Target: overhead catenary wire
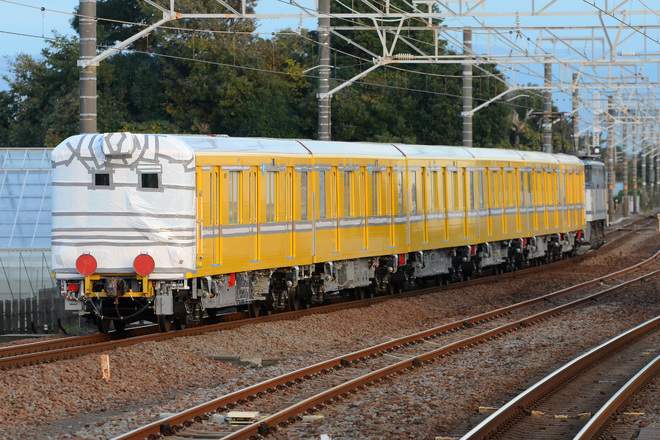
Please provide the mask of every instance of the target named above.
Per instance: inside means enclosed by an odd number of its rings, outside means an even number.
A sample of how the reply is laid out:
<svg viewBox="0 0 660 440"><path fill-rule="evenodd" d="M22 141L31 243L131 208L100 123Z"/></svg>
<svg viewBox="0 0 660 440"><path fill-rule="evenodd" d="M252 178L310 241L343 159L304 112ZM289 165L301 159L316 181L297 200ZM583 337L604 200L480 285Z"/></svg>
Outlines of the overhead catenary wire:
<svg viewBox="0 0 660 440"><path fill-rule="evenodd" d="M254 32L227 30L214 30L172 26L167 25L159 27L161 29L182 32L207 32L215 34L236 35L296 35L318 45L318 42L299 32L259 32L255 30ZM399 65L395 66L389 65L388 68L419 75L424 75L428 77L451 78L458 78L463 77L458 75L446 75L404 68ZM403 16L437 28L438 32L443 32L446 36L450 36L449 33L455 31L454 29L442 27L408 15L405 11L390 7L392 11L399 11ZM24 4L17 1L7 0L0 0L1 2L19 5L39 10L70 15L71 16L82 16L78 14ZM504 36L501 31L491 29L496 37L500 41L518 51L522 51L521 47L512 46L515 42L511 41ZM133 26L140 26L145 27L149 25L142 23L137 23L98 17L93 17L98 20ZM340 54L354 58L362 63L372 63L373 61L357 55L331 48L336 54ZM501 75L486 71L484 71L484 75L480 75L477 77L491 77L498 81L507 84ZM494 62L503 70L513 72L523 72L508 64L502 64ZM520 36L535 45L536 49L543 50L535 42L521 31L518 32ZM525 65L526 74L535 77L541 78L541 76ZM407 36L410 41L415 43L428 45L430 43ZM597 80L596 75L587 75L586 72L582 72L583 75L595 81ZM355 22L345 18L335 17L335 18L349 22ZM554 79L560 83L562 81L555 74ZM483 26L476 17L472 17L479 23ZM555 59L556 62L561 63L561 59ZM307 9L307 12L312 13L312 9ZM412 4L408 6L413 10ZM379 4L375 0L373 4ZM647 38L651 38L647 35L643 34ZM585 0L584 0L588 4L594 6ZM460 23L462 19L457 19ZM458 65L461 60L457 60ZM192 59L189 61L198 61ZM459 46L462 44L457 42ZM24 36L31 36L27 34Z"/></svg>

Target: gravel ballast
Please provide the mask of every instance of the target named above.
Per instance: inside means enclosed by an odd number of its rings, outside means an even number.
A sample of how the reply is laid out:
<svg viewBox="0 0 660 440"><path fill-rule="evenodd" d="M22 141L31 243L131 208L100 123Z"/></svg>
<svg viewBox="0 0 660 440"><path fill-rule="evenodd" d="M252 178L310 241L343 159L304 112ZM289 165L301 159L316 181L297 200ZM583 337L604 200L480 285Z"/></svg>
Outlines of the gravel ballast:
<svg viewBox="0 0 660 440"><path fill-rule="evenodd" d="M106 439L160 418L165 413L175 413L241 388L301 367L385 341L550 292L641 261L660 249L660 233L643 231L613 249L562 271L552 271L464 288L459 287L424 296L393 300L363 308L303 317L295 320L256 324L200 336L145 343L110 351L111 381L103 381L99 354L1 372L0 377L0 423L3 427L0 439ZM659 314L660 305L656 298L660 280L653 278L642 285L602 301L592 307L576 309L522 332L513 332L495 341L441 360L369 392L361 393L323 411L324 418L312 424L298 426L285 434L275 434L273 438L316 438L323 433L338 438L430 438L461 433L471 422L478 406L499 406L556 367L617 334ZM280 360L265 367L236 365L211 359L222 356L275 358Z"/></svg>

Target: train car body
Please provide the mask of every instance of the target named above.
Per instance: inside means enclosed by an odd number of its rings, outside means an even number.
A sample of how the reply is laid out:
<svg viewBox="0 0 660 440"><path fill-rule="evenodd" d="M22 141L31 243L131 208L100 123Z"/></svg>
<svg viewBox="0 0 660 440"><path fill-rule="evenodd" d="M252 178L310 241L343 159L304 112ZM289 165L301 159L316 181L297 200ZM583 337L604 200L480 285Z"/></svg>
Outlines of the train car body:
<svg viewBox="0 0 660 440"><path fill-rule="evenodd" d="M604 232L607 221L607 201L608 197L607 190L605 165L601 162L590 160L583 160L585 171L585 217L587 225L586 234L586 240L595 248L601 246L604 240Z"/></svg>
<svg viewBox="0 0 660 440"><path fill-rule="evenodd" d="M478 275L483 269L510 270L538 261L550 261L572 254L585 237L584 164L572 156L506 150L384 144L117 133L73 136L53 151L53 273L62 283L63 294L71 300L86 301L97 315L100 329L107 332L111 321L119 330L127 323L142 319L157 321L164 331L172 324L186 325L226 310L246 309L255 314L319 304L338 294L360 297L406 289L425 279L444 281Z"/></svg>

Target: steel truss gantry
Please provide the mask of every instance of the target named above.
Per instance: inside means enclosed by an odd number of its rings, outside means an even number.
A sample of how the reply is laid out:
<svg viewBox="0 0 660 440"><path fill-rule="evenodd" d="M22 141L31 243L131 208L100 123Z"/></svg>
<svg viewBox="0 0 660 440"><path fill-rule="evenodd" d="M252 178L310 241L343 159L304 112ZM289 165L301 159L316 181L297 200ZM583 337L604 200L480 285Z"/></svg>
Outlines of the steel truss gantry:
<svg viewBox="0 0 660 440"><path fill-rule="evenodd" d="M202 19L235 20L240 19L273 20L294 19L300 22L318 20L319 40L319 139L330 139L330 104L332 96L379 67L393 65L404 69L410 64L433 63L463 64L464 81L464 144L471 145L471 118L474 112L509 93L530 88L544 91L544 113L550 109L551 92L568 95L572 106L570 112L582 126L574 134L584 134L596 147L601 141L603 132L608 132L606 147L613 149L615 144L627 146L627 142L615 141L625 119L628 132L637 132L629 124L642 124L649 133L644 140L647 149L657 150L658 114L650 109L657 104L658 80L660 73L660 10L651 10L652 0L520 0L514 3L497 0L406 0L280 0L281 14L248 13L248 0L232 1L215 0L215 13L189 13L175 0L142 0L161 10L163 18L129 39L93 57L84 57L80 62L82 72L120 50L127 49L134 40L174 21ZM341 83L331 81L330 51L332 39L341 39L357 48L370 66L357 76ZM505 82L508 91L488 102L474 106L471 97L471 78L474 70L490 64L497 65L506 77L492 76L496 80ZM375 31L381 44L379 51L366 49L353 39L355 32ZM620 117L621 109L635 109L632 116ZM443 49L442 41L447 41L452 49L449 53ZM551 151L548 137L544 137L544 150ZM631 138L633 145L642 141L641 135ZM658 153L646 152L649 157L659 157ZM617 158L613 151L606 157ZM81 0L81 5L95 0ZM646 108L643 119L639 116Z"/></svg>

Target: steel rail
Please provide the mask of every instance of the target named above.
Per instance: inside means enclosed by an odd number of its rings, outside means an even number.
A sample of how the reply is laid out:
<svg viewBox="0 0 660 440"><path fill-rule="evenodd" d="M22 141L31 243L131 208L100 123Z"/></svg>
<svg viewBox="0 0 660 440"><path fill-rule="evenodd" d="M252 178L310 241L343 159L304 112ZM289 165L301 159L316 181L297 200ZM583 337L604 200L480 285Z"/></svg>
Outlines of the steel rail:
<svg viewBox="0 0 660 440"><path fill-rule="evenodd" d="M512 400L463 436L460 440L484 440L489 439L523 414L525 410L545 396L551 393L559 386L579 374L589 366L629 343L660 326L660 315L606 342L575 359L540 381Z"/></svg>
<svg viewBox="0 0 660 440"><path fill-rule="evenodd" d="M198 420L210 413L232 407L233 403L251 400L262 393L294 385L314 375L348 366L400 346L411 345L429 338L434 335L483 320L490 312L470 319L438 327L384 343L326 361L274 378L224 396L161 420L149 424L114 438L114 440L136 440L151 436L170 435L177 431L177 426L190 426L193 420ZM299 414L321 404L327 404L334 398L387 376L420 366L449 353L523 327L557 314L563 311L592 301L601 296L621 289L660 273L660 269L653 272L566 304L504 325L475 336L469 337L417 356L411 359L407 359L334 387L314 397L307 399L262 420L256 424L250 425L223 438L225 440L251 437L263 434L279 424L292 422Z"/></svg>
<svg viewBox="0 0 660 440"><path fill-rule="evenodd" d="M460 283L456 283L445 286L436 286L398 294L393 296L383 296L356 301L343 302L317 307L311 309L279 313L246 320L246 313L240 312L222 316L223 322L188 328L166 333L159 333L156 325L130 329L126 333L114 332L107 335L99 334L77 337L62 338L0 348L0 370L56 360L69 358L149 341L158 341L187 336L196 336L207 333L232 329L243 325L292 319L310 315L331 313L338 310L363 307L383 302L395 298L406 298L418 296L444 289L450 289L458 286L465 287L509 279L548 269L556 269L581 262L595 255L596 251L587 253L548 264L492 276L476 278ZM582 287L568 288L575 290L610 279L612 276L604 276L580 285ZM637 231L632 229L601 246L597 251L604 249L612 243ZM657 253L649 259L628 269L632 271L657 257ZM539 301L530 300L525 306ZM565 290L555 296L573 291ZM480 317L480 320L488 319L489 317ZM502 311L492 316L508 312ZM643 218L632 223L639 223Z"/></svg>
<svg viewBox="0 0 660 440"><path fill-rule="evenodd" d="M258 423L253 424L222 438L222 440L232 440L247 439L272 431L274 427L283 424L291 423L296 420L296 417L319 404L330 404L332 399L336 399L356 388L386 377L419 367L423 364L429 363L437 358L467 347L486 341L486 340L528 325L590 301L603 294L620 289L636 282L643 280L642 276L599 293L547 311L529 317L520 321L516 321L448 345L443 347L375 371L332 388L263 419ZM639 336L626 338L619 346L624 344ZM520 412L520 405L515 405L512 409ZM660 324L660 316L654 323L654 327ZM489 437L474 437L485 440ZM507 417L505 422L509 422L511 418ZM659 269L654 274L660 273ZM464 436L463 440L467 440Z"/></svg>
<svg viewBox="0 0 660 440"><path fill-rule="evenodd" d="M613 418L620 409L631 397L652 380L660 374L660 355L648 364L636 375L627 382L589 421L576 435L572 440L588 440L600 437L606 431L608 422Z"/></svg>
<svg viewBox="0 0 660 440"><path fill-rule="evenodd" d="M114 331L107 334L98 333L89 335L64 337L55 339L51 339L4 347L0 347L0 359L6 357L15 356L52 350L63 348L95 344L106 342L113 340L129 338L157 332L157 325L149 326L135 327L128 329L123 333Z"/></svg>

